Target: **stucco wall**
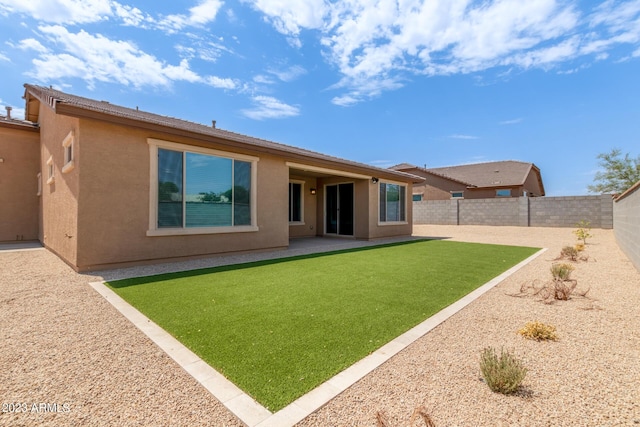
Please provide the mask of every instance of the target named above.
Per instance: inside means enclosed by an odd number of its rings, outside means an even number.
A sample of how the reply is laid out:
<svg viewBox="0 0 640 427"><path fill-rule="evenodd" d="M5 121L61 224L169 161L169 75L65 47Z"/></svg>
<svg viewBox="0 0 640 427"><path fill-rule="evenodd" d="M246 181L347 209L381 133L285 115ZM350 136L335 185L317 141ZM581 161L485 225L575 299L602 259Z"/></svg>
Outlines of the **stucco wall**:
<svg viewBox="0 0 640 427"><path fill-rule="evenodd" d="M17 126L1 126L0 131L0 182L0 242L38 239L39 219L38 215L39 207L39 197L37 193L37 175L40 169L39 132Z"/></svg>
<svg viewBox="0 0 640 427"><path fill-rule="evenodd" d="M149 225L150 168L148 137L178 143L195 143L189 139L129 128L83 118L81 122L82 170L82 184L79 207L79 253L77 267L82 270L99 268L110 264L194 257L220 253L284 247L288 245L289 228L286 201L288 197L289 170L282 159L262 154L257 164L257 220L258 231L174 236L146 236ZM206 147L226 151L225 147L202 143Z"/></svg>
<svg viewBox="0 0 640 427"><path fill-rule="evenodd" d="M501 225L555 227L575 227L578 222L584 220L590 222L591 227L609 229L613 228L613 209L611 196L607 195L595 196L549 197L536 197L471 199L440 201L441 200L413 202L415 224L481 225Z"/></svg>
<svg viewBox="0 0 640 427"><path fill-rule="evenodd" d="M47 106L41 104L39 118L41 142L40 167L42 174L42 208L40 222L40 240L44 245L70 264L75 266L77 259L77 242L78 238L77 219L77 212L79 193L79 176L82 165L82 158L81 148L78 143L80 132L77 119L57 115ZM66 137L72 130L75 134L74 153L74 169L63 174L62 169L64 165L64 148L62 144ZM54 168L54 180L48 184L48 159L52 159Z"/></svg>
<svg viewBox="0 0 640 427"><path fill-rule="evenodd" d="M640 181L637 184L615 201L613 206L614 228L614 233L619 246L640 272Z"/></svg>

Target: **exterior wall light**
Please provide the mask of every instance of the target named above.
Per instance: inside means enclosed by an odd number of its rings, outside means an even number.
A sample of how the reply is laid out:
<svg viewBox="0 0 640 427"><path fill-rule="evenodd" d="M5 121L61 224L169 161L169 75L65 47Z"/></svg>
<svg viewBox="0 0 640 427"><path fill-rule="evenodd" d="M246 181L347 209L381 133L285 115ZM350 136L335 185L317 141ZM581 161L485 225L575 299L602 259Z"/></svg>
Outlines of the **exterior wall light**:
<svg viewBox="0 0 640 427"><path fill-rule="evenodd" d="M372 183L375 184L380 180L376 177L372 177L371 180Z"/></svg>
<svg viewBox="0 0 640 427"><path fill-rule="evenodd" d="M311 188L310 190L310 194L312 195L316 195L316 188Z"/></svg>

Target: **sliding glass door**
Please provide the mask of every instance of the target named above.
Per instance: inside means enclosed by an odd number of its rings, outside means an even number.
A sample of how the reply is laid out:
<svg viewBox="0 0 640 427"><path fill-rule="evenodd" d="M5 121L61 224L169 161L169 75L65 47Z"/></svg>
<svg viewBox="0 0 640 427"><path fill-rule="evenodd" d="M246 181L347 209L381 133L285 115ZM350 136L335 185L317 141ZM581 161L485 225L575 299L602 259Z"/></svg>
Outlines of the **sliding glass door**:
<svg viewBox="0 0 640 427"><path fill-rule="evenodd" d="M325 188L325 233L348 236L353 236L354 232L354 183L343 183L345 184L327 185Z"/></svg>

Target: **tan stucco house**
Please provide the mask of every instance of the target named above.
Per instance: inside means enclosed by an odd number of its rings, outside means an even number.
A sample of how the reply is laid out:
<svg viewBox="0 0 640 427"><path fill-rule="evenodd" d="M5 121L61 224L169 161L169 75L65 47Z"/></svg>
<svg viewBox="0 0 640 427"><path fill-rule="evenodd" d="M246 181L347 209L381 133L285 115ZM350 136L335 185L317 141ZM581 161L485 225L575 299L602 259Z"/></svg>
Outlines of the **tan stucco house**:
<svg viewBox="0 0 640 427"><path fill-rule="evenodd" d="M412 234L412 185L423 179L407 173L379 168L178 119L167 117L68 94L46 87L25 85L25 121L6 118L0 121L0 241L37 240L79 271L226 253L286 248L291 238L318 236L371 239Z"/></svg>
<svg viewBox="0 0 640 427"><path fill-rule="evenodd" d="M390 168L392 170L405 172L422 177L424 181L413 186L412 200L416 201L429 200L442 200L459 198L472 199L477 199L526 196L531 197L545 196L545 192L540 170L535 164L517 161L497 161L490 162L435 168L425 168L406 163L397 165Z"/></svg>

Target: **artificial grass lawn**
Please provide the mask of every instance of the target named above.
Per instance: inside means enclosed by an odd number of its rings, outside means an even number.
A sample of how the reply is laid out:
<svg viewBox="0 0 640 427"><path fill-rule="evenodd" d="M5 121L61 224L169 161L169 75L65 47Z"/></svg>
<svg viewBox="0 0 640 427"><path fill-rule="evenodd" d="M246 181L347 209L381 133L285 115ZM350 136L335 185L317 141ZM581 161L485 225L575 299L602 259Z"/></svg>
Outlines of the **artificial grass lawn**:
<svg viewBox="0 0 640 427"><path fill-rule="evenodd" d="M205 361L274 413L341 371L537 251L533 248L490 245L431 240L358 249L115 281L106 283L119 295L179 340Z"/></svg>

